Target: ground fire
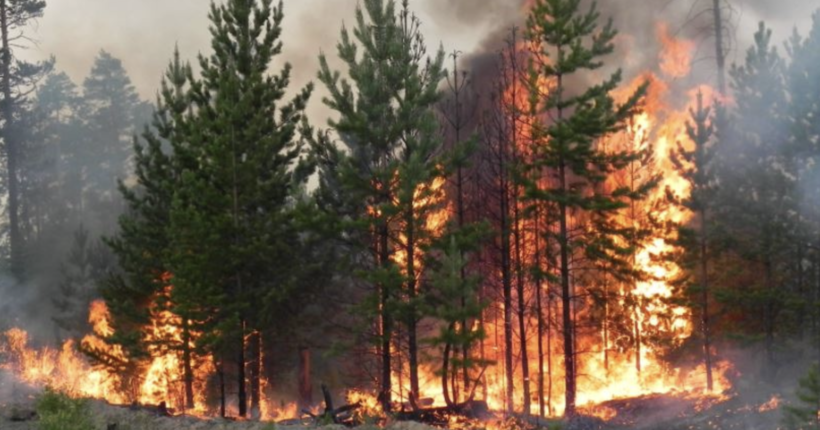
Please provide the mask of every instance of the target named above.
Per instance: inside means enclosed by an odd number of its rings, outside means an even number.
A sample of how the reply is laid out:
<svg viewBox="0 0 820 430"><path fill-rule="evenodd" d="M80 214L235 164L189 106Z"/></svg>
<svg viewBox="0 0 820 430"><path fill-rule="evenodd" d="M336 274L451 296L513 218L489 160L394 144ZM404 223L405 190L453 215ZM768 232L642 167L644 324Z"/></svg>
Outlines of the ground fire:
<svg viewBox="0 0 820 430"><path fill-rule="evenodd" d="M359 5L351 33L343 29L336 58L320 56L318 77L331 118L327 130L309 125L308 104L313 84L293 92L289 65L277 76L267 74L279 53L285 6L268 0L215 1L210 14L213 51L192 68L177 50L163 78L152 118L122 161L134 173L91 200L92 185L80 186L84 210L119 211L102 230L76 232L67 276L54 303L58 345L49 343L38 329L12 325L0 335L0 413L11 403L57 395L173 419L271 421L281 424L391 425L400 420L451 428L547 428L562 419L569 428L758 428L782 425L800 429L820 419L814 400L820 378L816 369L820 275L820 199L817 195L818 126L820 11L808 39L795 32L782 58L771 43L772 32L761 24L744 62L726 67L731 4L719 0L689 18L704 31L660 19L618 32L606 20L613 7L574 0L522 0L512 27L496 31L474 54L452 53L453 70L445 70L446 54L427 51L422 22L406 1L370 0ZM86 122L92 106L78 110L76 123L63 119L70 105L47 111L50 94L33 91L31 110L61 125L32 125L32 140ZM10 208L10 266L26 259L15 243L38 233L48 214L19 227L12 218L42 209L25 198L22 209ZM25 116L0 102L0 116L7 124ZM14 421L48 420L47 411L20 415L15 408ZM6 2L0 0L0 27L7 45L8 31ZM9 192L33 175L12 171ZM703 55L703 40L715 40L715 53ZM104 237L93 249L88 234Z"/></svg>

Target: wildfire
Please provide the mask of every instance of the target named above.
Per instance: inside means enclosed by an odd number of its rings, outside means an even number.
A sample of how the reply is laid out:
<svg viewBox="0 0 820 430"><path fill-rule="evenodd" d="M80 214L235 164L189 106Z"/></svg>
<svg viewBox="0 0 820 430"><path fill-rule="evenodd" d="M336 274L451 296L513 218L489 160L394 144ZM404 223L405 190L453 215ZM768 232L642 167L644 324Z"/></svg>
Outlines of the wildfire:
<svg viewBox="0 0 820 430"><path fill-rule="evenodd" d="M6 331L0 339L0 351L9 358L0 368L9 371L22 382L37 387L48 386L76 397L99 399L115 404L129 404L133 402L145 405L155 406L165 403L171 413L181 412L202 417L215 414L207 405L207 381L211 379L216 371L213 358L209 356L195 357L193 367L194 408L186 410L185 403L184 374L181 353L163 346L170 342L183 342L179 317L166 310L152 312L152 318L144 339L149 348L151 359L147 365L140 369L137 379L136 395L131 393L123 375L112 369L92 366L73 339L66 341L59 350L47 347L35 348L29 345L27 332L16 328ZM91 302L89 310L89 322L94 330L80 341L83 349L101 353L117 361L127 361L120 347L106 343L103 338L113 334L108 308L102 300ZM265 398L261 403L261 419L275 419L298 418L300 414L296 403L283 404L277 407L272 399Z"/></svg>
<svg viewBox="0 0 820 430"><path fill-rule="evenodd" d="M598 404L615 399L658 393L681 393L698 398L718 399L731 388L727 375L733 366L724 360L715 363L715 393L706 393L705 367L671 368L648 338L661 337L678 342L692 335L692 315L687 308L668 304L673 292L670 281L678 276L681 268L657 258L674 250L667 236L659 233L635 254L634 265L650 276L633 284L612 285L621 307L633 307L628 339L612 339L610 333L584 333L578 336L578 407L607 421L617 416L617 410ZM108 369L93 367L71 339L59 349L31 348L25 331L15 328L4 333L0 351L10 358L2 367L33 386L50 386L75 396L103 399L116 404L138 403L156 405L166 401L174 410L186 411L182 352L166 345L184 343L180 317L165 309L151 309L151 322L143 335L151 360L138 370L136 393L129 393L122 375ZM662 173L660 185L639 212L652 214L660 222L685 223L692 215L676 205L651 206L663 199L667 190L685 196L689 183L675 174L670 154L677 142L687 142L685 128L689 110L699 92L709 101L717 99L713 89L703 86L685 91L686 104L680 105L670 101L679 96L663 78L678 79L690 75L694 43L671 36L667 24L660 23L656 30L663 49L659 56L659 74L648 72L626 86L621 96L625 97L643 82L650 82L645 108L625 132L606 144L652 149L654 168ZM527 315L523 325L529 330L525 350L533 358L540 349L546 368L536 369L534 358L528 362L531 413L539 414L539 400L547 404L548 415L560 415L564 410L563 360L557 328L549 323L560 311L550 286L527 277L523 302L534 303L536 294L543 296L548 324L543 346L532 333L539 322L537 316ZM503 311L496 306L487 310L484 323L487 335L483 350L497 365L485 369L482 388L476 391L492 410L505 410L504 333ZM128 361L121 348L103 341L114 333L106 303L94 300L89 310L89 322L94 330L79 343L86 350L100 351L117 361ZM417 190L414 201L418 209L433 207L422 226L429 233L441 232L449 218L444 178L439 178ZM519 92L507 89L504 101L517 107L515 126L516 156L530 157L534 121L525 82L520 82ZM193 358L194 408L185 412L201 415L212 413L206 400L207 384L217 370L212 356L197 356ZM521 259L531 264L539 253L535 244L540 222L522 217L514 220L513 229L520 233ZM431 367L420 367L420 398L440 407L445 404L439 377ZM361 405L357 413L372 417L383 416L376 397L358 389L347 392L348 403ZM264 419L296 417L300 414L296 402L275 406L271 399L263 400L261 414ZM406 363L399 364L392 377L401 401L409 398ZM407 271L406 236L399 234L393 261ZM516 363L514 372L516 405L524 404L524 391L518 382L524 380L521 362ZM780 401L777 396L757 409L762 412L777 408ZM541 400L534 386L536 378L543 378L544 390ZM417 255L414 277L422 273L423 254ZM539 92L548 93L551 83L538 81ZM522 213L528 210L521 202L513 209ZM187 339L192 350L197 333ZM161 294L170 295L170 285ZM170 275L162 279L170 284Z"/></svg>

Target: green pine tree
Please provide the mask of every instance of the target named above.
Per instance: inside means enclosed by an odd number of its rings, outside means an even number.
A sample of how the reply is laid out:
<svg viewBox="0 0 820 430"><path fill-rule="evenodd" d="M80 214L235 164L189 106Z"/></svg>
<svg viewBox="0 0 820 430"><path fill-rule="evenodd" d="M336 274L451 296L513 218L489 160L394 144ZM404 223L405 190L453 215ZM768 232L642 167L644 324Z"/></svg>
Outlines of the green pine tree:
<svg viewBox="0 0 820 430"><path fill-rule="evenodd" d="M94 220L94 231L109 234L113 231L117 216L122 212L122 203L117 193L117 181L128 177L133 169L129 161L132 147L132 136L137 133L148 119L150 110L149 105L140 99L121 61L105 51L100 51L89 74L83 82L83 107L82 116L86 129L84 146L81 156L83 189L80 201L81 211L86 218Z"/></svg>
<svg viewBox="0 0 820 430"><path fill-rule="evenodd" d="M11 273L20 281L25 277L23 228L21 220L21 196L20 177L25 174L20 163L26 134L31 124L21 120L30 110L28 94L32 85L37 83L51 68L51 61L37 63L33 63L22 60L14 53L15 49L24 49L31 40L25 29L33 21L43 16L46 4L44 0L0 0L0 85L0 116L3 122L2 134L5 163L5 184L8 203L8 256Z"/></svg>
<svg viewBox="0 0 820 430"><path fill-rule="evenodd" d="M132 187L120 182L119 189L129 209L120 219L118 233L105 241L117 258L119 271L113 273L100 284L100 292L111 312L114 335L104 341L121 347L126 354L127 362L113 361L102 351L84 351L121 373L124 380L138 382L133 379L150 353L142 335L150 319L150 310L157 295L165 287L163 278L170 271L166 256L169 241L167 228L170 223L170 212L175 190L179 182L179 170L192 162L172 155L172 147L186 144L185 132L189 123L187 117L190 110L190 66L182 62L176 53L163 78L151 127L143 130L142 139L135 139L134 174L137 184Z"/></svg>
<svg viewBox="0 0 820 430"><path fill-rule="evenodd" d="M804 430L820 428L820 373L816 364L809 369L805 377L800 380L796 395L799 402L797 405L784 405L784 420L787 428L795 430Z"/></svg>
<svg viewBox="0 0 820 430"><path fill-rule="evenodd" d="M400 10L394 0L367 0L356 9L356 26L351 33L343 28L337 54L347 66L349 81L331 69L324 55L320 56L321 69L318 77L331 92L324 102L340 116L330 123L347 153L330 148L327 142L317 149L326 163L336 163L337 173L325 166L323 182L326 190L332 185L339 190L348 221L346 231L355 241L362 256L358 268L364 280L372 285L374 293L367 302L370 316L381 323L375 336L381 352L379 397L386 411L391 405L391 372L395 371L392 361L397 323L402 324L408 336L407 342L411 404L419 393L419 353L418 324L423 315L421 304L427 288L422 277L431 243L439 233L431 229L426 220L442 207L443 195L440 186L453 164L452 157L439 153L442 145L434 109L441 96L438 86L444 77L442 50L429 60L418 20L409 10L408 1L403 1Z"/></svg>
<svg viewBox="0 0 820 430"><path fill-rule="evenodd" d="M677 203L688 209L697 216L698 226L693 228L686 226L680 226L678 245L682 247L687 259L679 265L685 269L683 276L687 279L675 281L686 283L685 289L691 299L690 305L697 310L696 315L700 316L698 328L702 343L703 359L706 371L707 390L713 390L711 339L712 341L709 307L710 290L708 266L710 259L708 251L709 237L709 224L714 201L714 167L712 162L715 155L714 139L714 128L711 108L704 106L703 97L699 92L696 108L690 110L691 122L687 123L687 135L694 145L693 149L687 150L682 143L678 142L678 147L671 155L671 159L678 172L690 185L689 196L675 196Z"/></svg>
<svg viewBox="0 0 820 430"><path fill-rule="evenodd" d="M247 380L251 381L250 399L252 411L260 409L261 334L273 328L257 303L271 305L287 301L296 291L292 273L298 265L299 240L293 217L298 194L312 168L299 158L303 153L297 134L312 87L303 88L291 101L283 100L290 81L291 66L287 63L276 76L267 73L282 50L281 35L284 15L282 3L275 7L272 0L231 0L222 5L213 4L210 13L213 53L209 56L200 56L201 76L192 83L191 99L193 106L190 126L186 128L184 145L174 146L174 158L191 161L192 165L183 165L170 214L171 249L169 258L174 287L171 294L172 311L184 319L201 320L217 302L219 311L211 316L217 335L210 344L224 368L226 362L234 363L237 369L238 411L240 416L246 416L248 404Z"/></svg>
<svg viewBox="0 0 820 430"><path fill-rule="evenodd" d="M582 286L573 281L573 272L579 270L578 266L569 264L572 257L582 253L591 262L607 261L606 271L614 271L626 265L633 250L627 245L619 245L618 237L626 244L631 230L626 226L612 226L604 230L580 232L570 222L569 212L573 212L576 219L584 214L600 216L614 213L628 206L630 201L643 199L646 194L619 187L604 193L601 186L609 176L628 167L640 155L631 149L605 151L599 144L601 139L624 129L630 118L636 114L646 89L645 84L622 104L615 104L611 94L621 81L621 73L617 72L599 84L572 91L566 81L584 72L598 69L603 65L601 57L611 53L616 32L609 21L603 28L598 26L599 14L594 4L588 11L581 11L580 0L537 0L528 19L528 37L541 61L533 64L533 73L554 84L549 94L538 94L536 112L552 119L550 123L542 121L534 125L534 153L525 166L528 172L547 171L555 178L548 184L525 179L525 194L528 199L555 207L558 213L551 228L544 228L538 233L548 242L557 246L562 322L565 375L565 416L573 416L576 412L577 380L575 328L579 322L574 320L573 310Z"/></svg>
<svg viewBox="0 0 820 430"><path fill-rule="evenodd" d="M791 283L793 262L802 251L797 237L799 221L794 179L797 174L795 160L788 153L787 100L784 79L784 61L772 45L772 32L761 23L755 35L755 45L749 49L743 65L732 65L730 72L737 107L727 117L716 122L719 141L715 161L714 174L720 185L713 210L718 234L714 239L730 259L730 264L723 264L723 273L731 273L728 269L737 268L738 276L721 278L723 301L747 323L740 327L740 333L762 338L765 347L766 373L772 378L777 368L775 352L778 332L790 318L786 303L795 298ZM749 277L745 281L741 274Z"/></svg>

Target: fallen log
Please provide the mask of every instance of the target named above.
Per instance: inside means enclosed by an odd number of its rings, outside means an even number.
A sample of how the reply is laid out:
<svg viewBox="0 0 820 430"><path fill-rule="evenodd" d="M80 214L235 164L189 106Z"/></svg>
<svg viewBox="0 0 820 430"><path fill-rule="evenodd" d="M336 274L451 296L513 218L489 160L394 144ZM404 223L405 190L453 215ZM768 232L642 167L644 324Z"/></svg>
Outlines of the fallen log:
<svg viewBox="0 0 820 430"><path fill-rule="evenodd" d="M443 426L450 422L451 417L456 416L463 418L470 419L482 420L490 418L492 415L486 402L484 401L472 400L450 406L427 408L422 408L415 410L407 411L403 411L396 413L395 418L400 421L415 421L431 425Z"/></svg>
<svg viewBox="0 0 820 430"><path fill-rule="evenodd" d="M344 405L338 408L334 408L332 397L329 390L324 383L321 387L325 405L323 413L319 414L315 414L306 409L302 410L303 416L306 416L316 424L338 424L352 427L360 423L355 422L354 412L362 406L358 403ZM299 418L280 421L277 423L283 425L289 425L304 424L304 418Z"/></svg>

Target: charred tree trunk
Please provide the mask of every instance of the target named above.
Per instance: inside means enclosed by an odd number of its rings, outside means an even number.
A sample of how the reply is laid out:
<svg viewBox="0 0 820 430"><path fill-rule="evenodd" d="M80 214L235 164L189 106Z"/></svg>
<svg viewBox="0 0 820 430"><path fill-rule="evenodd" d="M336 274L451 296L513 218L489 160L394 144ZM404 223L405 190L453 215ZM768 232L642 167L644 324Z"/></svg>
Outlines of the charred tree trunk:
<svg viewBox="0 0 820 430"><path fill-rule="evenodd" d="M520 355L522 370L523 404L522 403L523 413L526 418L530 413L530 405L529 366L527 348L526 325L526 316L524 279L522 257L522 244L519 209L517 202L515 202L514 217L515 226L514 231L516 259L516 271L518 304L517 311L519 326Z"/></svg>
<svg viewBox="0 0 820 430"><path fill-rule="evenodd" d="M766 290L768 290L765 295L765 309L764 313L765 325L765 342L767 365L766 377L772 381L776 371L774 351L775 310L774 297L774 280L772 262L768 260L764 263L765 267Z"/></svg>
<svg viewBox="0 0 820 430"><path fill-rule="evenodd" d="M706 372L707 386L707 390L711 392L713 388L712 364L710 330L708 298L707 245L707 216L705 208L700 210L701 225L700 244L700 277L702 292L701 298L702 306L702 329L704 341L704 361Z"/></svg>
<svg viewBox="0 0 820 430"><path fill-rule="evenodd" d="M9 220L9 238L11 265L11 271L19 281L23 279L22 242L21 228L19 222L19 194L18 171L18 137L15 132L14 109L11 82L12 56L9 38L10 27L9 16L11 12L8 0L0 0L0 36L2 36L2 70L2 78L1 82L3 99L0 108L4 125L2 132L7 166L7 181L8 193L7 212Z"/></svg>
<svg viewBox="0 0 820 430"><path fill-rule="evenodd" d="M511 263L510 229L508 225L509 198L509 191L506 179L502 179L501 222L501 246L504 310L504 336L506 388L506 395L505 399L507 412L512 413L514 409L513 397L514 393L513 368L513 357L512 294ZM506 175L506 170L502 167L502 175Z"/></svg>
<svg viewBox="0 0 820 430"><path fill-rule="evenodd" d="M249 361L250 369L251 399L251 417L259 417L261 412L261 387L262 365L262 348L261 333L255 330L251 335L249 341L249 346L251 353L251 357Z"/></svg>
<svg viewBox="0 0 820 430"><path fill-rule="evenodd" d="M538 374L537 389L539 412L539 417L543 418L545 415L544 390L544 358L543 345L544 327L542 301L542 278L539 273L535 287L536 293L537 331ZM536 207L534 218L536 221L535 248L535 256L534 258L537 272L541 270L541 256L542 252L541 247L540 236L538 233L540 225L540 210Z"/></svg>
<svg viewBox="0 0 820 430"><path fill-rule="evenodd" d="M299 398L300 410L311 406L313 402L312 397L311 368L311 358L310 349L304 346L299 349Z"/></svg>
<svg viewBox="0 0 820 430"><path fill-rule="evenodd" d="M245 322L244 318L241 318L239 324L240 327L238 339L237 354L237 365L238 403L238 416L244 418L247 414L247 403L246 380L246 348L244 336L245 328Z"/></svg>
<svg viewBox="0 0 820 430"><path fill-rule="evenodd" d="M382 363L381 386L381 391L379 396L384 412L391 411L392 397L391 370L392 370L391 361L392 357L391 350L391 339L393 327L392 317L388 309L391 295L389 287L384 283L380 286L381 328L381 359ZM390 254L388 247L389 243L389 235L388 226L385 224L379 227L379 264L384 268L388 267Z"/></svg>
<svg viewBox="0 0 820 430"><path fill-rule="evenodd" d="M723 26L721 4L721 0L713 0L713 15L715 30L716 56L718 71L718 88L721 95L726 95L725 60L725 54L723 46Z"/></svg>
<svg viewBox="0 0 820 430"><path fill-rule="evenodd" d="M415 202L412 199L407 209L406 224L407 246L406 245L407 261L407 275L409 302L409 309L407 322L408 334L408 360L410 383L410 403L415 410L417 403L420 393L418 366L417 320L416 300L418 296L415 258L416 244L415 217L416 215L414 207Z"/></svg>
<svg viewBox="0 0 820 430"><path fill-rule="evenodd" d="M189 323L190 323L188 319L184 319L183 322L182 333L183 365L185 397L185 410L192 409L195 407L194 400L193 381L192 358L191 343L192 343Z"/></svg>
<svg viewBox="0 0 820 430"><path fill-rule="evenodd" d="M442 372L441 377L442 393L445 400L445 404L449 407L451 407L455 404L451 396L449 386L449 381L448 377L449 373L449 358L451 350L451 342L445 342L445 346L442 355ZM454 329L453 328L453 324L450 325L450 330Z"/></svg>
<svg viewBox="0 0 820 430"><path fill-rule="evenodd" d="M220 360L218 372L219 385L220 399L220 416L225 419L226 416L226 387L224 363L224 360Z"/></svg>

